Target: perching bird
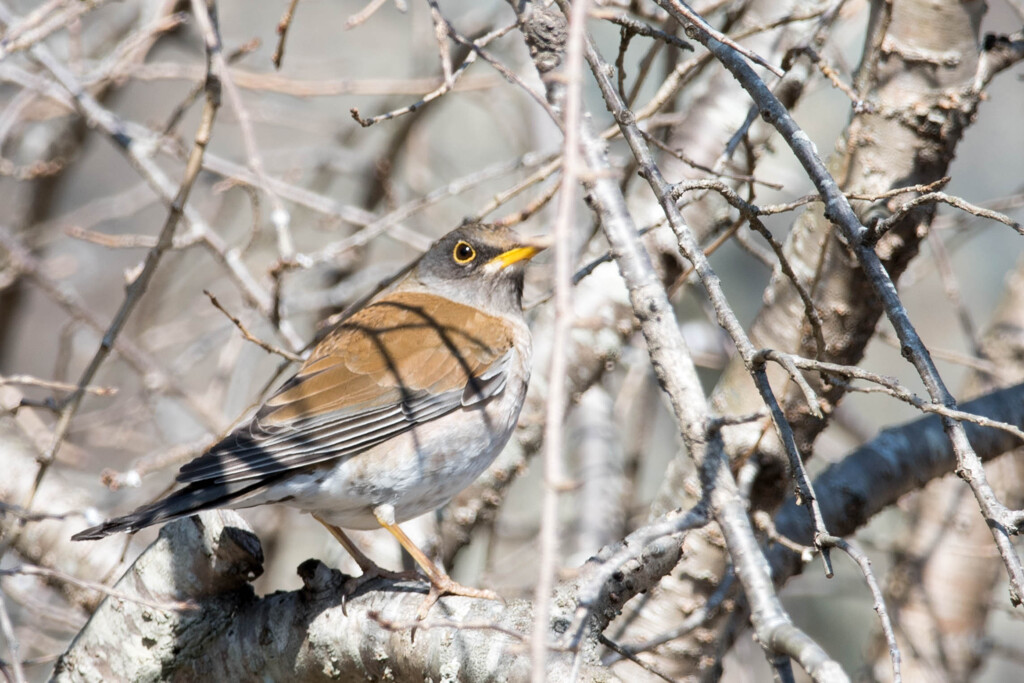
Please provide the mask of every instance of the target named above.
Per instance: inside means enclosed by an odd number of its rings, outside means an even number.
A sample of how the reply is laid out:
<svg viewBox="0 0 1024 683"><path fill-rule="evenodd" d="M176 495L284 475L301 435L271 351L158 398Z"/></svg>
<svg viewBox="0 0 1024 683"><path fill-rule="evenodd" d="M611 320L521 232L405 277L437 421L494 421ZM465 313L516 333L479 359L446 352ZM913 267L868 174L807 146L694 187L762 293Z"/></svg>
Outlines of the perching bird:
<svg viewBox="0 0 1024 683"><path fill-rule="evenodd" d="M316 346L296 374L279 388L249 421L180 469L177 480L186 486L162 499L75 535L74 540L97 539L119 531L129 532L212 508L240 508L282 502L310 513L324 524L360 565L364 575L347 587L349 593L371 577L399 575L380 568L359 551L339 528L366 529L382 526L392 533L426 573L431 585L420 616L444 593L497 599L491 591L464 587L450 579L396 525L442 506L479 476L509 441L522 407L531 369L531 336L521 309L525 263L546 246L539 241L524 241L510 231L473 224L458 228L436 242L405 275L337 326Z"/></svg>

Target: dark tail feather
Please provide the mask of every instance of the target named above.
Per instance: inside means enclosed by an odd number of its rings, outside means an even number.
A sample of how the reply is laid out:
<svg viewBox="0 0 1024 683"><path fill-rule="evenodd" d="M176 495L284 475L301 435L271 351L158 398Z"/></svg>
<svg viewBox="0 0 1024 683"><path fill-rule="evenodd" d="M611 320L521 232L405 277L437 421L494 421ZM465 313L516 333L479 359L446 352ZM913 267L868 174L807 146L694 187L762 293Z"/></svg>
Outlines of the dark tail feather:
<svg viewBox="0 0 1024 683"><path fill-rule="evenodd" d="M152 525L188 516L200 511L226 506L225 504L270 483L266 480L254 482L242 482L249 485L197 483L190 485L158 501L141 507L127 515L109 520L97 526L86 529L72 536L72 541L96 540L121 531L132 533Z"/></svg>

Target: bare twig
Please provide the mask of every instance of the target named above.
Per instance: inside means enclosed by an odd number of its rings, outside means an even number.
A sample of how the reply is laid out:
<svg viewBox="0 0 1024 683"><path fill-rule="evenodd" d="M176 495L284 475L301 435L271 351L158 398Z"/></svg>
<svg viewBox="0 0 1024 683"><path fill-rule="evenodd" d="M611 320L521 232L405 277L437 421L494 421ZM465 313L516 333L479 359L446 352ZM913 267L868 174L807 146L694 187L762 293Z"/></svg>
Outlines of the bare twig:
<svg viewBox="0 0 1024 683"><path fill-rule="evenodd" d="M638 653L651 650L661 645L684 636L699 628L715 616L732 592L735 585L735 572L728 571L712 595L698 608L692 612L677 626L666 632L648 640L634 645L622 645L620 654L631 653ZM614 660L607 662L612 664Z"/></svg>
<svg viewBox="0 0 1024 683"><path fill-rule="evenodd" d="M598 638L599 642L618 654L634 663L650 673L669 683L673 683L673 679L642 660L630 651L601 634Z"/></svg>
<svg viewBox="0 0 1024 683"><path fill-rule="evenodd" d="M835 547L846 553L860 568L874 600L874 609L878 615L889 650L893 671L893 683L901 683L901 676L900 665L901 655L897 643L892 623L885 604L883 592L873 572L869 558L856 545L838 537L823 539L822 544Z"/></svg>
<svg viewBox="0 0 1024 683"><path fill-rule="evenodd" d="M787 54L786 59L791 59L791 55L801 53L805 54L808 58L832 84L850 99L853 104L854 113L869 112L874 112L873 105L861 99L851 86L843 82L834 68L811 46L805 44Z"/></svg>
<svg viewBox="0 0 1024 683"><path fill-rule="evenodd" d="M689 157L681 150L671 148L652 134L642 131L646 140L655 146L691 167L717 176L743 182L750 182L781 191L784 187L780 184L762 180L755 177L719 171L699 163ZM689 185L681 182L679 186L680 192L694 188Z"/></svg>
<svg viewBox="0 0 1024 683"><path fill-rule="evenodd" d="M756 230L768 243L775 255L780 268L800 296L808 322L814 335L818 356L825 355L827 348L822 329L822 322L809 293L797 276L785 255L782 245L777 241L760 219L758 207L745 201L733 190L720 181L708 180L681 183L674 188L673 195L697 187L711 189L717 192L746 218L752 229ZM811 411L820 415L816 405L811 404Z"/></svg>
<svg viewBox="0 0 1024 683"><path fill-rule="evenodd" d="M778 67L768 62L753 52L745 48L724 34L718 31L711 26L701 17L680 0L676 0L674 4L675 15L683 24L689 37L694 37L690 34L698 28L751 61L767 69L780 78L786 73Z"/></svg>
<svg viewBox="0 0 1024 683"><path fill-rule="evenodd" d="M343 26L344 30L348 30L357 27L366 21L381 7L385 4L386 0L369 0L365 6L360 10L347 18Z"/></svg>
<svg viewBox="0 0 1024 683"><path fill-rule="evenodd" d="M442 66L442 73L445 84L449 89L453 84L453 79L451 53L446 26L441 13L440 8L435 0L427 0L431 10L431 18L434 25L434 32L438 47L439 58Z"/></svg>
<svg viewBox="0 0 1024 683"><path fill-rule="evenodd" d="M929 230L926 238L947 298L957 315L961 330L968 344L972 354L979 357L983 355L971 313L963 300L960 287L955 276L948 252L941 236L935 230Z"/></svg>
<svg viewBox="0 0 1024 683"><path fill-rule="evenodd" d="M30 49L43 41L55 32L64 29L83 15L105 4L108 0L96 0L89 3L68 3L58 2L42 5L20 22L14 22L13 17L2 19L9 28L5 33L5 39L0 49L0 61L12 54ZM51 5L65 5L56 9Z"/></svg>
<svg viewBox="0 0 1024 683"><path fill-rule="evenodd" d="M546 680L549 618L559 544L558 513L559 493L563 486L563 462L564 420L567 408L566 391L568 372L568 346L573 323L572 289L573 243L577 182L589 172L580 156L579 128L582 122L582 84L585 25L589 3L585 0L576 0L568 18L569 22L565 64L561 72L564 78L558 91L549 90L556 108L561 108L564 118L564 140L562 158L562 176L554 232L555 275L554 280L555 316L550 367L544 440L544 490L542 498L540 542L540 571L534 599L534 621L531 648L533 683L542 683Z"/></svg>
<svg viewBox="0 0 1024 683"><path fill-rule="evenodd" d="M289 4L278 23L276 30L279 37L278 42L272 57L272 62L276 69L280 69L284 54L284 49L288 31L293 21L296 8L299 0L290 0Z"/></svg>
<svg viewBox="0 0 1024 683"><path fill-rule="evenodd" d="M946 405L924 400L911 392L895 379L865 370L856 366L842 365L803 358L790 354L773 351L769 353L773 360L788 356L793 364L798 368L817 371L827 375L835 375L872 382L880 387L887 394L917 408L923 412L932 413L960 422L967 422L1002 430L1019 438L1024 442L1024 431L1014 425L994 420ZM850 387L856 392L857 387Z"/></svg>
<svg viewBox="0 0 1024 683"><path fill-rule="evenodd" d="M441 15L440 20L444 25L450 37L455 41L463 45L476 53L498 71L506 80L516 85L540 106L557 126L562 127L562 120L554 109L543 96L528 85L516 73L495 57L474 42L463 36L454 28L448 19Z"/></svg>
<svg viewBox="0 0 1024 683"><path fill-rule="evenodd" d="M86 516L83 512L75 511L63 513L51 513L30 511L20 506L0 501L0 516L7 515L12 515L22 522L35 522L51 520L61 521L66 519Z"/></svg>
<svg viewBox="0 0 1024 683"><path fill-rule="evenodd" d="M944 203L976 216L997 221L1010 227L1020 234L1024 236L1024 227L1018 222L1001 213L972 204L958 197L941 192L928 192L912 199L903 204L891 215L869 227L863 238L868 243L874 243L901 221L906 215L919 206L937 203Z"/></svg>
<svg viewBox="0 0 1024 683"><path fill-rule="evenodd" d="M929 350L933 357L991 375L998 374L999 366L995 363L972 355L940 346L934 344ZM901 344L897 336L887 329L880 329L875 335L880 341L893 348L900 349Z"/></svg>
<svg viewBox="0 0 1024 683"><path fill-rule="evenodd" d="M138 486L143 476L168 466L180 464L200 455L216 442L214 437L207 436L198 440L174 446L168 449L148 454L137 460L132 462L128 470L122 471L107 469L101 473L101 480L104 486L112 490L116 490L120 488Z"/></svg>
<svg viewBox="0 0 1024 683"><path fill-rule="evenodd" d="M300 362L304 359L299 355L273 345L251 334L240 320L227 311L214 295L209 290L204 290L204 294L209 298L212 305L224 314L239 330L243 335L245 339L257 345L261 348L270 353L276 354L292 362Z"/></svg>
<svg viewBox="0 0 1024 683"><path fill-rule="evenodd" d="M698 505L684 512L674 511L636 530L611 554L604 553L586 569L577 593L577 606L572 627L568 632L571 636L570 647L577 647L593 610L608 587L610 579L617 574L626 563L639 560L651 544L658 542L676 543L681 544L683 532L702 527L711 522L706 499L702 501Z"/></svg>
<svg viewBox="0 0 1024 683"><path fill-rule="evenodd" d="M430 102L450 92L471 64L475 62L478 56L477 52L471 51L454 72L446 73L443 80L439 86L411 104L368 118L361 117L358 108L350 108L350 115L363 127L367 127L417 111ZM514 24L490 32L472 42L480 48L516 28ZM442 22L437 26L446 27ZM451 66L449 61L448 65L449 71Z"/></svg>
<svg viewBox="0 0 1024 683"><path fill-rule="evenodd" d="M13 567L0 569L0 576L29 575L42 577L73 585L97 592L117 600L122 600L166 612L175 612L190 611L198 609L198 605L191 601L153 600L137 595L132 595L109 587L104 584L79 578L55 569L34 565L20 565Z"/></svg>
<svg viewBox="0 0 1024 683"><path fill-rule="evenodd" d="M627 29L634 34L656 39L685 51L694 51L693 45L661 30L657 29L646 23L636 20L624 13L609 10L595 9L590 15L596 18L603 19Z"/></svg>
<svg viewBox="0 0 1024 683"><path fill-rule="evenodd" d="M648 337L650 353L677 417L690 455L715 483L711 487L711 505L714 516L721 526L749 599L756 604L754 625L767 652L783 652L797 659L808 673L818 681L833 675L838 681L847 679L840 667L806 634L794 627L771 588L766 563L754 537L744 505L739 497L730 471L723 465L720 436L709 439L703 430L707 417L706 402L683 342L668 343L679 331L674 326L674 332L659 328L655 338ZM607 104L614 115L641 168L640 174L648 180L679 239L685 255L697 267L723 325L733 337L745 357L753 355L753 348L722 296L717 278L710 269L692 235L685 230L666 183L655 165L631 114L621 102L608 74L607 65L588 40L586 57ZM639 268L650 269L649 261L637 255L631 266L626 266L626 244L636 238L625 238L625 234L636 234L628 216L617 217L624 202L617 188L604 188L605 192L601 221L631 292L631 298L638 296L637 282L631 280ZM755 372L755 382L771 407L774 421L791 459L800 460L791 432L765 381L759 381ZM669 306L656 300L637 301L633 298L634 308L643 325L655 320L672 318ZM584 136L584 150L591 168L600 169L602 152L593 148L594 141ZM813 510L816 528L824 529L811 489L806 488L808 507ZM663 355L678 343L680 360L670 362ZM643 288L643 297L663 297L665 293ZM695 385L681 379L692 374ZM565 12L567 3L559 3ZM595 187L604 181L594 180ZM693 394L689 403L684 397Z"/></svg>
<svg viewBox="0 0 1024 683"><path fill-rule="evenodd" d="M366 616L384 628L390 631L407 631L414 634L417 630L446 629L492 631L509 637L519 641L527 641L527 636L523 633L504 626L494 621L457 621L432 618L424 620L395 621L386 618L378 611L369 611Z"/></svg>
<svg viewBox="0 0 1024 683"><path fill-rule="evenodd" d="M270 218L276 232L278 251L282 258L289 258L294 252L294 246L290 228L290 214L285 208L280 198L271 188L267 181L262 158L259 152L249 113L243 102L221 44L215 6L211 4L206 5L200 0L192 0L193 14L196 18L207 45L208 56L211 72L217 79L234 113L240 129L249 166L256 178L259 187L270 199L272 209Z"/></svg>
<svg viewBox="0 0 1024 683"><path fill-rule="evenodd" d="M18 374L5 376L0 375L0 385L7 384L16 384L34 386L66 392L79 390L79 385L38 378L27 375ZM99 396L111 396L116 394L118 390L116 387L108 387L87 385L80 389L84 392Z"/></svg>
<svg viewBox="0 0 1024 683"><path fill-rule="evenodd" d="M80 323L102 335L107 325L88 309L76 292L63 286L45 273L41 263L4 227L0 225L0 243L18 271L33 282L55 303L68 314L75 324ZM181 399L192 415L211 431L220 432L227 426L212 407L204 404L187 391L175 376L163 368L156 358L125 337L114 339L114 348L145 381L149 386Z"/></svg>
<svg viewBox="0 0 1024 683"><path fill-rule="evenodd" d="M0 591L0 634L2 634L7 644L10 655L11 663L11 671L13 679L13 683L25 683L26 679L22 666L19 641L15 634L13 624L9 615L3 595L3 591ZM0 570L0 576L2 576L4 570Z"/></svg>

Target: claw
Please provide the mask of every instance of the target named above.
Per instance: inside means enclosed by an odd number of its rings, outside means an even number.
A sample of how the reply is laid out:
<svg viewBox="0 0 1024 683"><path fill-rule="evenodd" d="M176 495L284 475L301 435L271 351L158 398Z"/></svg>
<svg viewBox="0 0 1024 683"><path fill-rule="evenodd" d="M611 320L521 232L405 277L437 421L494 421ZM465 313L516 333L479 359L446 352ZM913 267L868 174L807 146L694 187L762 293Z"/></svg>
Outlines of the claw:
<svg viewBox="0 0 1024 683"><path fill-rule="evenodd" d="M417 612L417 619L423 621L432 606L444 595L454 595L499 601L504 604L504 599L491 590L466 587L456 582L447 575L443 574L432 581L427 595L421 604Z"/></svg>

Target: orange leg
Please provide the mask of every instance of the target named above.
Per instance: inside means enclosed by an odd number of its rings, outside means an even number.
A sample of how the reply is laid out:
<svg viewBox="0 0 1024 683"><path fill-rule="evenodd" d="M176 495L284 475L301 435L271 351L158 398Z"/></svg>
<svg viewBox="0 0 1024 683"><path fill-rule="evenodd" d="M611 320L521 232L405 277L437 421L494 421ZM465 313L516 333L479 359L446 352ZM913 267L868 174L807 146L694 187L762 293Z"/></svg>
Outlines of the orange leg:
<svg viewBox="0 0 1024 683"><path fill-rule="evenodd" d="M391 533L427 575L431 586L427 596L419 608L417 615L420 620L424 619L431 606L442 596L448 594L502 601L502 598L492 591L467 587L456 582L430 560L422 550L418 548L399 526L394 522L393 511L388 507L382 506L374 509L374 515L380 525Z"/></svg>
<svg viewBox="0 0 1024 683"><path fill-rule="evenodd" d="M420 578L413 572L394 572L381 567L363 553L340 528L327 522L314 512L313 517L324 526L352 557L360 568L362 572L361 576L351 578L343 588L344 595L350 595L362 585L376 578L384 578L392 580L410 580Z"/></svg>

